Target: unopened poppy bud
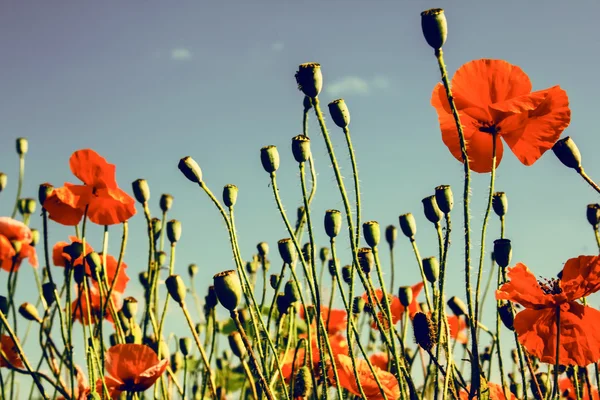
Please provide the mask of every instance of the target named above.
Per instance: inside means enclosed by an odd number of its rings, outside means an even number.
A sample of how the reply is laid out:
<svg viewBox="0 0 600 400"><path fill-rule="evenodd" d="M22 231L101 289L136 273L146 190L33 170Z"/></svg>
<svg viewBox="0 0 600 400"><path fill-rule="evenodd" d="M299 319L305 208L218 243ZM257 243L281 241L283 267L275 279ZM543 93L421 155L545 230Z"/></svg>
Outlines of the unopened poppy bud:
<svg viewBox="0 0 600 400"><path fill-rule="evenodd" d="M320 250L319 255L320 261L323 263L329 260L330 250L328 247L322 247Z"/></svg>
<svg viewBox="0 0 600 400"><path fill-rule="evenodd" d="M148 183L145 179L138 179L132 183L132 187L134 195L137 201L141 204L147 203L150 198L150 191Z"/></svg>
<svg viewBox="0 0 600 400"><path fill-rule="evenodd" d="M0 172L0 192L1 192L6 188L7 184L8 178L6 174L2 172Z"/></svg>
<svg viewBox="0 0 600 400"><path fill-rule="evenodd" d="M426 278L429 282L434 283L436 282L439 276L439 263L436 257L429 257L422 260L423 268Z"/></svg>
<svg viewBox="0 0 600 400"><path fill-rule="evenodd" d="M512 250L511 241L508 239L498 239L494 241L494 246L493 251L496 262L500 267L505 268L510 264L512 254Z"/></svg>
<svg viewBox="0 0 600 400"><path fill-rule="evenodd" d="M232 353L237 357L241 359L245 357L246 349L243 342L241 335L238 331L234 331L228 336L228 340Z"/></svg>
<svg viewBox="0 0 600 400"><path fill-rule="evenodd" d="M300 301L300 297L299 284L297 286L295 280L291 280L287 282L284 288L284 293L289 303L292 304L297 302Z"/></svg>
<svg viewBox="0 0 600 400"><path fill-rule="evenodd" d="M124 299L123 304L122 311L125 317L129 319L135 318L137 314L138 308L138 302L135 298L130 296Z"/></svg>
<svg viewBox="0 0 600 400"><path fill-rule="evenodd" d="M428 304L426 302L422 302L418 304L421 311L425 313L429 313L431 311Z"/></svg>
<svg viewBox="0 0 600 400"><path fill-rule="evenodd" d="M39 185L38 192L38 197L39 203L43 206L47 198L51 193L54 189L54 187L49 183L43 183Z"/></svg>
<svg viewBox="0 0 600 400"><path fill-rule="evenodd" d="M593 229L597 229L599 224L600 224L600 204L589 204L587 207L586 215L588 222L595 228Z"/></svg>
<svg viewBox="0 0 600 400"><path fill-rule="evenodd" d="M39 323L43 322L42 321L42 320L39 316L37 309L33 304L27 302L22 304L19 308L19 312L25 319Z"/></svg>
<svg viewBox="0 0 600 400"><path fill-rule="evenodd" d="M270 174L275 172L279 168L280 160L279 154L276 146L271 145L261 148L260 152L260 156L262 165L266 172Z"/></svg>
<svg viewBox="0 0 600 400"><path fill-rule="evenodd" d="M162 212L164 213L168 212L171 208L173 203L173 196L169 194L162 194L159 203Z"/></svg>
<svg viewBox="0 0 600 400"><path fill-rule="evenodd" d="M157 347L157 354L159 354L161 359L165 359L170 357L170 352L169 348L167 344L164 340L160 340Z"/></svg>
<svg viewBox="0 0 600 400"><path fill-rule="evenodd" d="M450 308L454 314L458 317L462 316L463 315L467 316L468 314L467 308L464 302L459 298L455 296L454 296L449 299L447 303Z"/></svg>
<svg viewBox="0 0 600 400"><path fill-rule="evenodd" d="M424 214L429 221L434 224L439 223L443 215L437 203L435 194L422 199L422 202L424 210Z"/></svg>
<svg viewBox="0 0 600 400"><path fill-rule="evenodd" d="M398 291L400 303L405 307L407 307L412 303L413 299L413 292L412 287L408 286L401 286Z"/></svg>
<svg viewBox="0 0 600 400"><path fill-rule="evenodd" d="M0 294L0 312L1 312L6 315L7 313L8 315L8 300L5 296L1 296Z"/></svg>
<svg viewBox="0 0 600 400"><path fill-rule="evenodd" d="M443 9L439 8L435 8L421 12L421 25L424 36L428 44L435 50L441 49L447 38L447 21Z"/></svg>
<svg viewBox="0 0 600 400"><path fill-rule="evenodd" d="M72 261L73 262L83 255L83 244L80 242L74 242L69 245L68 245L63 248L63 252L69 255Z"/></svg>
<svg viewBox="0 0 600 400"><path fill-rule="evenodd" d="M183 370L185 361L185 359L182 353L178 351L177 351L171 355L170 360L170 366L174 373L176 373L179 371Z"/></svg>
<svg viewBox="0 0 600 400"><path fill-rule="evenodd" d="M147 271L142 271L144 272L140 272L138 276L140 284L141 284L144 289L149 289L150 285L148 273Z"/></svg>
<svg viewBox="0 0 600 400"><path fill-rule="evenodd" d="M335 238L339 233L341 229L342 223L342 216L340 210L329 209L331 210L326 210L324 221L324 225L326 233L330 238Z"/></svg>
<svg viewBox="0 0 600 400"><path fill-rule="evenodd" d="M272 288L272 289L276 290L279 282L279 275L277 274L271 274L270 277L270 285Z"/></svg>
<svg viewBox="0 0 600 400"><path fill-rule="evenodd" d="M292 138L292 152L296 162L301 163L308 161L311 157L310 139L304 135L299 135Z"/></svg>
<svg viewBox="0 0 600 400"><path fill-rule="evenodd" d="M162 231L162 223L161 219L155 217L151 219L152 232L153 236L153 237L155 241L160 237L161 229Z"/></svg>
<svg viewBox="0 0 600 400"><path fill-rule="evenodd" d="M338 99L329 103L328 106L330 113L332 119L337 126L341 128L348 128L350 121L350 114L344 99Z"/></svg>
<svg viewBox="0 0 600 400"><path fill-rule="evenodd" d="M181 237L182 230L182 226L180 221L175 219L171 220L167 223L167 236L169 241L173 244L179 241Z"/></svg>
<svg viewBox="0 0 600 400"><path fill-rule="evenodd" d="M360 314L364 309L366 303L362 296L357 296L353 298L352 307L352 313L356 315Z"/></svg>
<svg viewBox="0 0 600 400"><path fill-rule="evenodd" d="M393 225L388 225L386 229L385 234L386 240L390 248L393 248L396 240L397 238L397 228Z"/></svg>
<svg viewBox="0 0 600 400"><path fill-rule="evenodd" d="M42 285L42 294L47 305L50 306L54 303L56 298L55 297L54 291L56 290L56 286L55 284L50 282L47 282Z"/></svg>
<svg viewBox="0 0 600 400"><path fill-rule="evenodd" d="M360 248L357 253L358 259L359 264L363 272L368 275L371 271L374 264L374 260L373 253L371 248Z"/></svg>
<svg viewBox="0 0 600 400"><path fill-rule="evenodd" d="M239 304L242 294L242 290L239 278L237 274L234 270L229 270L218 273L213 277L215 290L219 301L223 307L230 311L235 310Z"/></svg>
<svg viewBox="0 0 600 400"><path fill-rule="evenodd" d="M35 229L31 229L32 238L30 244L35 247L39 242L40 238L40 234L39 230Z"/></svg>
<svg viewBox="0 0 600 400"><path fill-rule="evenodd" d="M342 267L342 277L344 281L346 284L350 284L352 280L352 276L351 272L352 270L350 265L345 265L347 266Z"/></svg>
<svg viewBox="0 0 600 400"><path fill-rule="evenodd" d="M414 333L417 344L425 350L430 351L436 343L436 329L430 318L426 314L422 312L417 312L414 316L413 321L413 325Z"/></svg>
<svg viewBox="0 0 600 400"><path fill-rule="evenodd" d="M305 211L304 206L300 206L297 208L296 227L298 227L300 223L304 218L305 216Z"/></svg>
<svg viewBox="0 0 600 400"><path fill-rule="evenodd" d="M296 374L294 384L294 391L293 395L295 399L305 399L311 393L312 389L312 376L310 368L305 365L300 368Z"/></svg>
<svg viewBox="0 0 600 400"><path fill-rule="evenodd" d="M28 142L26 138L19 138L17 139L16 140L16 150L18 155L21 156L27 153L28 151Z"/></svg>
<svg viewBox="0 0 600 400"><path fill-rule="evenodd" d="M188 275L192 278L196 275L198 271L198 267L197 265L192 263L188 267Z"/></svg>
<svg viewBox="0 0 600 400"><path fill-rule="evenodd" d="M293 264L295 261L297 256L293 241L289 238L285 238L278 241L278 249L281 257L284 262L288 264Z"/></svg>
<svg viewBox="0 0 600 400"><path fill-rule="evenodd" d="M259 244L258 242L257 248L258 254L263 257L265 257L268 255L269 251L269 246L267 242L260 242Z"/></svg>
<svg viewBox="0 0 600 400"><path fill-rule="evenodd" d="M85 267L82 265L78 265L73 268L74 273L73 274L73 278L76 283L80 285L83 283L85 276Z"/></svg>
<svg viewBox="0 0 600 400"><path fill-rule="evenodd" d="M503 192L497 192L493 194L492 201L492 206L494 211L498 217L502 217L506 214L508 206L507 195Z"/></svg>
<svg viewBox="0 0 600 400"><path fill-rule="evenodd" d="M238 190L237 186L236 186L232 184L228 184L224 186L222 195L223 201L226 207L230 208L235 206L236 202L237 202Z"/></svg>
<svg viewBox="0 0 600 400"><path fill-rule="evenodd" d="M157 264L160 266L166 265L165 264L167 259L167 255L166 252L162 251L157 251L155 254Z"/></svg>
<svg viewBox="0 0 600 400"><path fill-rule="evenodd" d="M501 320L506 328L512 331L514 331L514 316L513 314L511 305L507 302L501 302L501 304L498 308L498 312L500 316Z"/></svg>
<svg viewBox="0 0 600 400"><path fill-rule="evenodd" d="M184 301L187 291L185 284L182 278L178 275L171 275L166 279L165 283L168 290L169 295L180 305L182 305Z"/></svg>
<svg viewBox="0 0 600 400"><path fill-rule="evenodd" d="M571 137L568 136L564 138L557 141L554 145L552 149L554 153L561 162L566 166L570 168L575 169L579 171L581 168L581 155L579 150L575 143Z"/></svg>
<svg viewBox="0 0 600 400"><path fill-rule="evenodd" d="M189 337L181 337L183 338L179 338L179 348L182 353L185 357L191 355L193 343L191 338Z"/></svg>
<svg viewBox="0 0 600 400"><path fill-rule="evenodd" d="M378 221L368 221L363 224L363 232L365 240L371 248L378 246L380 239L380 227Z"/></svg>
<svg viewBox="0 0 600 400"><path fill-rule="evenodd" d="M451 189L450 185L441 185L435 188L435 194L436 202L441 212L447 215L451 212L454 202L453 197L453 193Z"/></svg>
<svg viewBox="0 0 600 400"><path fill-rule="evenodd" d="M411 213L407 213L402 215L399 217L400 227L404 235L413 241L416 233L416 222L413 215Z"/></svg>
<svg viewBox="0 0 600 400"><path fill-rule="evenodd" d="M278 293L276 297L276 303L279 314L282 315L287 314L290 306L290 301L284 293Z"/></svg>
<svg viewBox="0 0 600 400"><path fill-rule="evenodd" d="M323 85L323 79L320 63L309 62L311 63L304 63L299 65L299 68L295 75L296 81L298 85L298 89L302 91L307 96L311 98L317 97L322 89Z"/></svg>
<svg viewBox="0 0 600 400"><path fill-rule="evenodd" d="M192 158L192 157L188 156L183 158L179 160L178 166L179 170L183 173L186 178L191 181L198 184L202 182L202 171L197 162Z"/></svg>

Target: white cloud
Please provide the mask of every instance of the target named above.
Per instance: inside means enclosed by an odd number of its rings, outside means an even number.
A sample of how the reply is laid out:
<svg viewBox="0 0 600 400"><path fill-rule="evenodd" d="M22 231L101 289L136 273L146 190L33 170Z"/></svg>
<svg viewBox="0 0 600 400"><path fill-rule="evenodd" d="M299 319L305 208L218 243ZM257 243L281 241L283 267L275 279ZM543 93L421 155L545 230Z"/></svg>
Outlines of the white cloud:
<svg viewBox="0 0 600 400"><path fill-rule="evenodd" d="M388 78L384 76L377 76L372 79L372 83L375 88L382 89L387 89L390 87L390 83Z"/></svg>
<svg viewBox="0 0 600 400"><path fill-rule="evenodd" d="M273 51L278 52L279 52L283 51L284 47L284 43L280 41L276 41L278 42L274 42L271 47Z"/></svg>
<svg viewBox="0 0 600 400"><path fill-rule="evenodd" d="M186 48L181 47L179 48L174 48L171 52L171 59L173 60L180 61L184 61L189 60L192 56L192 54L190 50Z"/></svg>
<svg viewBox="0 0 600 400"><path fill-rule="evenodd" d="M382 90L389 88L390 84L389 80L384 76L377 76L369 80L356 76L346 76L326 86L326 90L329 94L334 96L345 95L369 95L373 89Z"/></svg>

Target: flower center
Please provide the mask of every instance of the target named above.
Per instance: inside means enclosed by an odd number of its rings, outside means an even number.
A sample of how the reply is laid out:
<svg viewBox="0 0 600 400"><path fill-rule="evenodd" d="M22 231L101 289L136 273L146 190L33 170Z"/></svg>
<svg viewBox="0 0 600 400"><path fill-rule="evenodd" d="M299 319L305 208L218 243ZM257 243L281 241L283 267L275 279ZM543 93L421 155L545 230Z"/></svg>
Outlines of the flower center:
<svg viewBox="0 0 600 400"><path fill-rule="evenodd" d="M500 127L498 127L494 124L489 122L480 122L479 131L491 134L498 134L500 131Z"/></svg>
<svg viewBox="0 0 600 400"><path fill-rule="evenodd" d="M540 287L545 294L554 295L561 294L563 291L561 285L561 280L556 278L546 279L548 278L540 278L542 279L537 281Z"/></svg>

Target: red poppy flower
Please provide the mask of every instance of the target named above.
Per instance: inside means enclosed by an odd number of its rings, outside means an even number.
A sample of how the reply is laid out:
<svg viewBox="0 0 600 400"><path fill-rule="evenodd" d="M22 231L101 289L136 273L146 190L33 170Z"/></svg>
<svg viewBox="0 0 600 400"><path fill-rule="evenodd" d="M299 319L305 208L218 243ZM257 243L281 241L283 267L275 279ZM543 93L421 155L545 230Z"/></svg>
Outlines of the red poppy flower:
<svg viewBox="0 0 600 400"><path fill-rule="evenodd" d="M539 358L542 362L552 364L556 362L556 351L557 331L556 326L557 312L560 311L560 335L559 364L585 366L600 359L600 311L576 302L581 298L600 290L600 256L580 256L566 261L560 278L538 282L535 277L525 265L520 263L508 270L509 281L500 287L496 293L496 298L519 303L526 308L515 315L514 326L520 342L529 352Z"/></svg>
<svg viewBox="0 0 600 400"><path fill-rule="evenodd" d="M37 268L38 264L37 254L34 247L30 244L32 240L32 232L26 225L21 222L8 217L0 217L0 268L8 272L12 270L18 270L23 259L27 258L32 266ZM21 247L18 255L12 242L18 243Z"/></svg>
<svg viewBox="0 0 600 400"><path fill-rule="evenodd" d="M463 317L458 317L454 315L447 317L450 330L450 337L456 340L458 343L465 344L468 342L468 335L466 331L467 326L466 322Z"/></svg>
<svg viewBox="0 0 600 400"><path fill-rule="evenodd" d="M451 84L453 97L460 116L466 143L470 169L481 173L490 172L492 167L492 133L496 133L496 165L500 163L503 153L502 137L518 159L525 165L531 165L553 146L570 122L570 112L567 93L558 86L531 93L532 86L528 77L519 67L502 60L481 59L468 62L457 70ZM444 143L456 159L462 162L458 133L443 85L439 83L434 89L431 101L437 112Z"/></svg>
<svg viewBox="0 0 600 400"><path fill-rule="evenodd" d="M392 324L395 325L400 321L406 309L400 302L399 298L388 294L390 301L390 307L392 315ZM409 305L408 310L410 319L419 311L419 306L417 298L423 287L423 282L420 282L412 286L413 300ZM387 329L388 321L383 312L378 312L377 317L383 326ZM382 302L383 296L383 291L380 289L376 289L374 294L380 302ZM370 306L369 295L365 292L362 296L363 300ZM377 324L374 320L371 325L372 329L377 329Z"/></svg>
<svg viewBox="0 0 600 400"><path fill-rule="evenodd" d="M489 400L507 400L501 385L491 382L487 382L488 387L489 391ZM460 400L468 400L469 396L468 392L463 389L459 392ZM508 400L518 400L511 392L507 391L510 396Z"/></svg>
<svg viewBox="0 0 600 400"><path fill-rule="evenodd" d="M87 214L90 221L100 225L113 225L126 221L136 213L134 200L125 192L118 187L115 178L115 166L109 163L102 157L90 149L85 149L74 152L70 159L70 168L74 175L82 181L85 185L76 185L66 182L64 187L54 189L44 202L44 207L49 213L49 218L63 225L77 225L81 220L87 208Z"/></svg>
<svg viewBox="0 0 600 400"><path fill-rule="evenodd" d="M8 335L0 335L0 367L7 367L12 366L21 369L25 367L20 357L17 352L15 343L12 338Z"/></svg>
<svg viewBox="0 0 600 400"><path fill-rule="evenodd" d="M343 354L336 355L336 363L340 384L345 389L357 396L361 395L358 386L351 359L350 357ZM370 400L382 400L384 398L367 363L364 359L357 359L356 364L359 380L366 396ZM388 399L398 399L400 396L400 389L397 381L394 375L376 366L372 366L377 376Z"/></svg>
<svg viewBox="0 0 600 400"><path fill-rule="evenodd" d="M373 366L376 366L381 369L387 371L388 369L389 357L387 352L378 352L370 355L369 358L370 361Z"/></svg>
<svg viewBox="0 0 600 400"><path fill-rule="evenodd" d="M94 251L90 244L86 241L85 251L75 260L72 260L71 256L65 251L65 247L66 247L74 243L82 243L81 240L74 236L69 236L70 243L62 241L55 244L53 248L52 255L53 262L55 266L65 267L68 261L72 267L75 267L83 264L83 258L88 254Z"/></svg>
<svg viewBox="0 0 600 400"><path fill-rule="evenodd" d="M143 392L152 386L160 377L165 371L169 364L168 359L159 360L157 355L149 346L138 344L119 344L112 347L107 350L105 359L106 373L104 379L112 399L118 399L121 393L125 391L132 392ZM97 389L98 393L103 393L102 380L97 380Z"/></svg>
<svg viewBox="0 0 600 400"><path fill-rule="evenodd" d="M574 384L568 377L564 377L559 380L559 390L561 398L569 400L577 400L577 397ZM582 384L583 392L580 400L600 400L600 396L598 390L595 386L592 386L592 396L590 399L588 388L586 384Z"/></svg>
<svg viewBox="0 0 600 400"><path fill-rule="evenodd" d="M292 366L295 365L294 370L297 371L304 365L305 352L303 347L298 350L295 364L294 361L295 349L290 349L286 354L282 364L282 373L286 381L290 379L292 372ZM348 344L344 335L338 334L329 335L329 340L334 356L337 354L348 354ZM315 335L313 333L312 350L313 357L312 362L314 371L318 372L321 370L319 349ZM299 338L307 338L307 334L301 334Z"/></svg>
<svg viewBox="0 0 600 400"><path fill-rule="evenodd" d="M341 309L330 309L325 306L321 306L321 316L329 334L332 335L336 334L336 333L345 331L347 326L347 314L345 310ZM305 315L304 308L300 306L299 314L301 319L305 319Z"/></svg>
<svg viewBox="0 0 600 400"><path fill-rule="evenodd" d="M78 297L72 302L71 307L74 320L79 321L85 325L89 325L90 321L88 315L88 304L91 304L90 313L92 319L92 323L96 324L100 320L102 308L101 300L105 303L105 298L100 299L100 294L98 289L95 285L91 285L87 298L82 286L79 289ZM121 294L114 291L111 295L116 310L121 310L122 302ZM105 308L104 319L105 319L114 324L114 321L108 307Z"/></svg>

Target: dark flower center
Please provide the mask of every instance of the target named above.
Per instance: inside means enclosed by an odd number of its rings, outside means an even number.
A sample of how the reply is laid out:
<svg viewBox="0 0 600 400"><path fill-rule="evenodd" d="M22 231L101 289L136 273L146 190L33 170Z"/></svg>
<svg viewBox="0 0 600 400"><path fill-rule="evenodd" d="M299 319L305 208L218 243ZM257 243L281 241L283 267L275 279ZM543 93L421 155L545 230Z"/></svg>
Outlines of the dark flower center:
<svg viewBox="0 0 600 400"><path fill-rule="evenodd" d="M489 122L480 122L480 126L478 127L479 131L491 134L498 134L500 131L500 127L498 127L494 124Z"/></svg>
<svg viewBox="0 0 600 400"><path fill-rule="evenodd" d="M556 278L546 279L548 278L540 278L538 282L544 294L553 295L561 294L563 291L561 285L561 280Z"/></svg>

